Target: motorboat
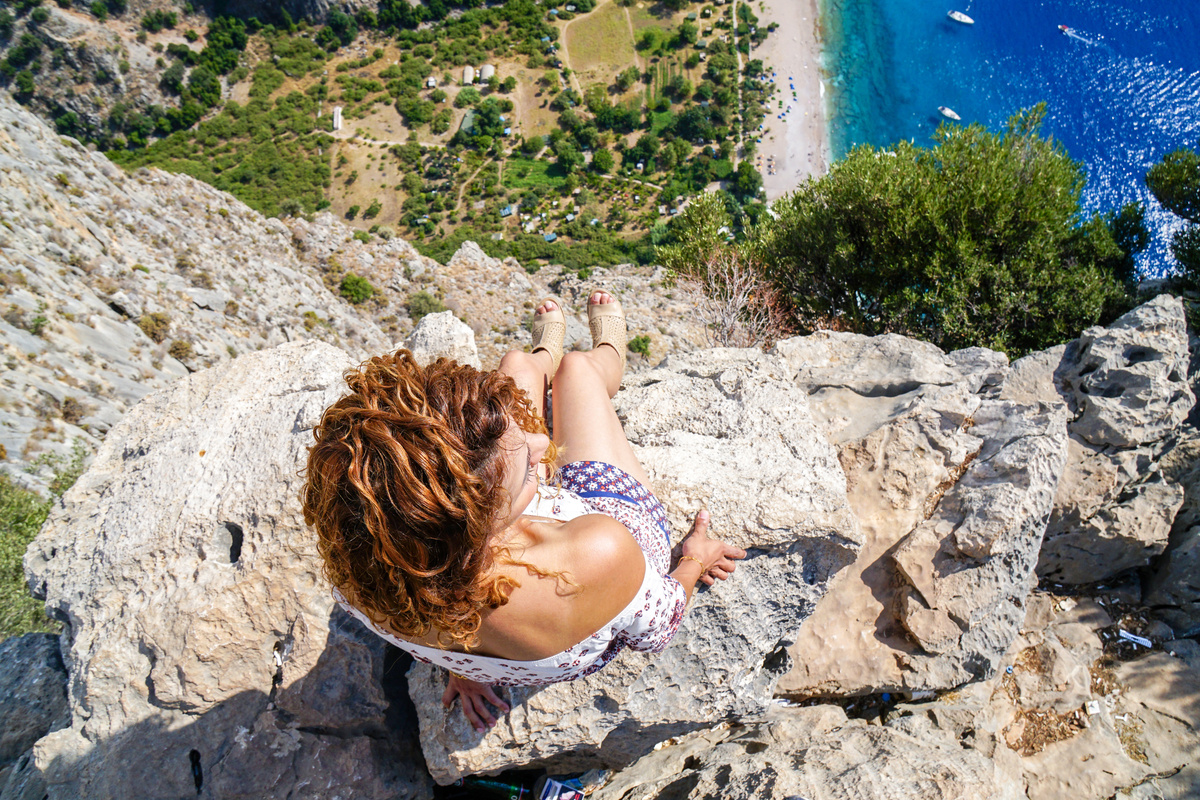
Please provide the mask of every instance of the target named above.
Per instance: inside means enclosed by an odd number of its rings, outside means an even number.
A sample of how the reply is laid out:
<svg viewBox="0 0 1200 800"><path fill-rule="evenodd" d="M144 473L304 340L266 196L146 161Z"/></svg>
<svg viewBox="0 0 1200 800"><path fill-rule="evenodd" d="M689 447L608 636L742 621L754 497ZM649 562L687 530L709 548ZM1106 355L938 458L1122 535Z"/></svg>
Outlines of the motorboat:
<svg viewBox="0 0 1200 800"><path fill-rule="evenodd" d="M950 10L947 15L949 18L957 22L967 25L974 25L974 20L964 13L956 10Z"/></svg>
<svg viewBox="0 0 1200 800"><path fill-rule="evenodd" d="M939 106L938 109L943 116L954 121L961 121L960 115L950 108L945 106Z"/></svg>
<svg viewBox="0 0 1200 800"><path fill-rule="evenodd" d="M1061 32L1065 34L1069 34L1070 33L1070 29L1068 26L1064 25L1059 25L1058 27Z"/></svg>

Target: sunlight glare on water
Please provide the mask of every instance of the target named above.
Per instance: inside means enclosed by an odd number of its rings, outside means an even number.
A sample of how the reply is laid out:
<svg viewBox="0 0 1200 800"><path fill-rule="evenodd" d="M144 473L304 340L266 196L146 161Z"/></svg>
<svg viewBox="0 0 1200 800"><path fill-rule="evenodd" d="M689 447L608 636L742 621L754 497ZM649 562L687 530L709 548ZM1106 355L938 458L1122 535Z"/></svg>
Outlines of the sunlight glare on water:
<svg viewBox="0 0 1200 800"><path fill-rule="evenodd" d="M1146 200L1155 243L1140 262L1147 274L1160 274L1173 262L1166 245L1175 218L1155 204L1142 179L1149 165L1179 146L1200 147L1200 2L1166 2L1162 0L875 0L822 0L830 139L835 159L860 142L880 146L905 138L924 144L942 119L937 106L954 108L965 123L978 122L999 131L1013 112L1045 100L1048 106L1044 132L1061 140L1072 157L1084 163L1088 181L1083 200L1087 211L1110 211L1131 200ZM948 10L967 12L976 22L969 26L948 19ZM1066 24L1072 32L1065 36L1057 26Z"/></svg>

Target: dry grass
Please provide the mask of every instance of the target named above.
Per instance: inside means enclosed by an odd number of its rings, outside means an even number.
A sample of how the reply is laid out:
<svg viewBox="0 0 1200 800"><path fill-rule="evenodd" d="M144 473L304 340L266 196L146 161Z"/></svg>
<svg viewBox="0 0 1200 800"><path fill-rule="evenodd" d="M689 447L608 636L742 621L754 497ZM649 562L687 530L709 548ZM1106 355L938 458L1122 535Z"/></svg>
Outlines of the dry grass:
<svg viewBox="0 0 1200 800"><path fill-rule="evenodd" d="M566 28L566 45L569 50L571 63L577 73L580 84L584 86L594 83L611 84L618 73L637 62L634 46L624 9L612 2L607 2L585 17L572 21Z"/></svg>
<svg viewBox="0 0 1200 800"><path fill-rule="evenodd" d="M1015 719L1001 732L1008 746L1023 757L1033 756L1045 749L1048 745L1074 737L1086 727L1083 721L1081 712L1076 710L1062 714L1049 710L1036 710L1018 709Z"/></svg>

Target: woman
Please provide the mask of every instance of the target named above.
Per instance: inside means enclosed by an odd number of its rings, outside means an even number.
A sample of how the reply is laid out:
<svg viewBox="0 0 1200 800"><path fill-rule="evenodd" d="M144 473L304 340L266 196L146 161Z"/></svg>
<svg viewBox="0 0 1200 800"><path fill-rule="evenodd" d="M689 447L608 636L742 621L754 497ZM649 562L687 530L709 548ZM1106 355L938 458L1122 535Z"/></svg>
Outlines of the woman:
<svg viewBox="0 0 1200 800"><path fill-rule="evenodd" d="M488 704L508 712L492 685L535 685L575 679L602 667L624 647L660 652L674 635L696 583L728 578L744 551L707 537L708 513L700 511L670 573L670 537L663 512L609 402L619 387L625 363L626 327L619 303L606 292L595 292L588 300L593 350L563 354L565 319L555 300L545 300L535 314L532 353L509 352L496 372L486 373L442 359L421 369L406 352L375 358L346 376L352 392L327 409L315 435L302 496L306 521L317 529L325 570L343 606L383 637L421 659L452 671L443 703L461 696L464 715L478 732L496 723ZM547 387L552 385L554 441L546 433L543 404ZM562 452L568 460L557 471L558 487L545 484Z"/></svg>

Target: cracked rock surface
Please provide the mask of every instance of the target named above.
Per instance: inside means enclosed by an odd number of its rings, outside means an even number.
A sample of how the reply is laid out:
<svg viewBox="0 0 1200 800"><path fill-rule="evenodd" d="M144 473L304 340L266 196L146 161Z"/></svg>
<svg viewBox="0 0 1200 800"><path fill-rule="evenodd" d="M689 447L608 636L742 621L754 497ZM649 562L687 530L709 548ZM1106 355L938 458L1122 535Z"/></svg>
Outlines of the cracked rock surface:
<svg viewBox="0 0 1200 800"><path fill-rule="evenodd" d="M402 688L395 686L400 670L381 641L333 608L332 598L319 573L314 539L303 524L297 490L312 431L324 408L345 390L340 374L353 363L346 354L322 343L296 343L245 356L179 381L145 399L111 430L91 467L66 495L25 557L31 587L66 624L63 657L69 672L70 725L40 739L32 756L52 798L210 797L214 798L329 797L333 786L346 797L387 798L427 797L429 780L419 762Z"/></svg>

